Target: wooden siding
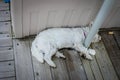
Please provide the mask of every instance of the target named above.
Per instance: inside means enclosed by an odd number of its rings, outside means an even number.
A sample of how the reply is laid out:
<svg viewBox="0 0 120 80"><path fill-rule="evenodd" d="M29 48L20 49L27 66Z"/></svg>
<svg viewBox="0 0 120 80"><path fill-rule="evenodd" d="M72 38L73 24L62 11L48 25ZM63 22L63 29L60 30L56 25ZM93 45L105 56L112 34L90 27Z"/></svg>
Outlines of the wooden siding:
<svg viewBox="0 0 120 80"><path fill-rule="evenodd" d="M103 24L103 26L101 27L105 28L116 27L120 27L120 21L119 23L120 19L120 0L114 0L115 2L113 7L107 18Z"/></svg>
<svg viewBox="0 0 120 80"><path fill-rule="evenodd" d="M44 0L46 1L40 0L12 0L11 4L11 8L12 12L11 11L12 17L12 23L15 35L17 38L31 35L39 33L42 30L49 27L55 27L72 26L76 26L85 25L89 23L90 21L94 20L95 17L98 12L100 7L101 7L102 1L102 0L68 0L49 0Z"/></svg>

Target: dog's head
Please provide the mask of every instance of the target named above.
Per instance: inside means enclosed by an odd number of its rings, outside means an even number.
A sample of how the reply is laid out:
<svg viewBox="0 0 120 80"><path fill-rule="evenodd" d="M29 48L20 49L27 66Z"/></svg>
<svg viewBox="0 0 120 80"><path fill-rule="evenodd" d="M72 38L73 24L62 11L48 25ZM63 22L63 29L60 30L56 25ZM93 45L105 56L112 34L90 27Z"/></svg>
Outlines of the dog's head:
<svg viewBox="0 0 120 80"><path fill-rule="evenodd" d="M92 41L92 43L95 43L100 41L101 40L101 36L97 33L94 37ZM89 25L90 29L89 27L89 30L92 28L93 22L92 20Z"/></svg>
<svg viewBox="0 0 120 80"><path fill-rule="evenodd" d="M92 42L93 43L99 42L101 40L101 36L98 34L96 34L93 39Z"/></svg>

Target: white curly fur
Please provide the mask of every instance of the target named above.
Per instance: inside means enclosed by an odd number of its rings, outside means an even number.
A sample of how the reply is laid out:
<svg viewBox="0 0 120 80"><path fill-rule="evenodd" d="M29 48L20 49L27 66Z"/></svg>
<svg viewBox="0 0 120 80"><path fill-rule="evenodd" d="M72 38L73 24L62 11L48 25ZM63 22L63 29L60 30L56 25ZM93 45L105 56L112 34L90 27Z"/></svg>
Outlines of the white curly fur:
<svg viewBox="0 0 120 80"><path fill-rule="evenodd" d="M55 55L57 57L61 57L65 58L65 57L62 53L58 52L59 49L64 48L72 48L79 52L80 52L85 55L86 58L90 60L92 60L92 59L91 55L95 55L95 50L91 49L87 49L83 44L86 37L89 31L89 27L86 27L82 28L53 28L45 30L39 33L35 39L32 44L31 50L32 54L36 59L42 63L44 62L44 59L50 66L55 67L56 67L55 63L52 60L52 56ZM93 42L97 42L101 39L99 35L97 34L96 33L94 40L93 38Z"/></svg>

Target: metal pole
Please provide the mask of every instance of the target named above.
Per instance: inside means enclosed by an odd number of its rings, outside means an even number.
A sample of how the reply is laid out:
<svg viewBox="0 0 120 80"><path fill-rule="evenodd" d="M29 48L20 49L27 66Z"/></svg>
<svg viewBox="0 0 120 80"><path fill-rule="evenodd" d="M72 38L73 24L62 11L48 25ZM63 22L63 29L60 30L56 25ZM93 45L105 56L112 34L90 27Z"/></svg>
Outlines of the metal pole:
<svg viewBox="0 0 120 80"><path fill-rule="evenodd" d="M84 45L87 47L89 47L90 44L93 38L98 31L100 27L101 27L107 16L110 11L111 10L114 3L114 0L104 0L103 4L95 20L89 33L85 41Z"/></svg>

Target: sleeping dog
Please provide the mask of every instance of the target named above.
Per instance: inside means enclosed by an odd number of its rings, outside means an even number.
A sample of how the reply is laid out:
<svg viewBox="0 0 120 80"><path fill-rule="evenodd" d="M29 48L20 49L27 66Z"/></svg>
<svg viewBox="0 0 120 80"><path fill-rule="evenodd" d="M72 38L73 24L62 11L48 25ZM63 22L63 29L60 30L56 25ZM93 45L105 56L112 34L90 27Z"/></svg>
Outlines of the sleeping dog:
<svg viewBox="0 0 120 80"><path fill-rule="evenodd" d="M44 63L45 60L50 66L55 67L56 67L55 63L52 60L52 56L54 55L59 58L60 57L64 58L66 57L62 54L64 53L59 52L58 50L62 48L72 48L79 52L83 55L84 55L86 59L92 60L92 59L91 55L95 55L95 50L86 48L83 43L84 43L85 39L88 34L90 30L90 27L81 27L77 28L53 28L45 30L41 32L37 35L35 39L32 43L31 51L33 56L39 61L42 63ZM101 38L98 34L96 34L92 42L98 42Z"/></svg>

